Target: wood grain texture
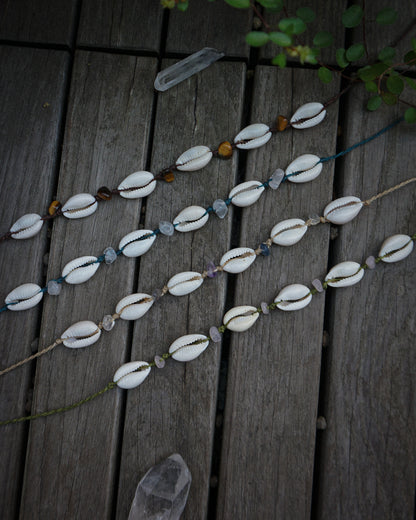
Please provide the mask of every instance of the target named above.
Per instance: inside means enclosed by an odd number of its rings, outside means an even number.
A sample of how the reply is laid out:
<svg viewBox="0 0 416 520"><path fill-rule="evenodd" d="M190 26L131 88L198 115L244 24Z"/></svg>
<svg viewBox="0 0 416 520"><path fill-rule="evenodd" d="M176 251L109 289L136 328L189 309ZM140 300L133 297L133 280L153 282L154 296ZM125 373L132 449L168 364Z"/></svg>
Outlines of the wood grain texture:
<svg viewBox="0 0 416 520"><path fill-rule="evenodd" d="M59 128L61 122L68 61L67 53L54 51L12 48L5 46L0 49L0 67L2 71L0 82L0 155L2 159L0 167L0 210L1 234L7 231L15 221L25 213L44 214L52 193L58 150ZM45 224L40 233L30 240L11 240L0 244L0 282L2 303L10 291L23 283L32 282L42 284L43 276L43 257L47 249L47 227ZM25 427L12 425L3 428L0 437L1 468L0 475L2 490L0 501L0 516L5 519L13 518L17 512L21 481L20 466L25 449ZM40 306L27 312L7 311L0 314L2 338L1 365L2 369L31 354L31 344L38 334L38 325ZM31 368L27 366L2 377L0 381L0 416L1 420L25 414L26 401L30 405ZM27 82L27 78L37 75L36 83Z"/></svg>
<svg viewBox="0 0 416 520"><path fill-rule="evenodd" d="M77 41L78 45L86 46L159 52L163 13L163 9L159 2L151 1L139 1L131 0L120 2L116 0L89 0L82 3L81 13Z"/></svg>
<svg viewBox="0 0 416 520"><path fill-rule="evenodd" d="M203 0L191 0L187 12L171 11L169 19L168 34L166 45L166 52L179 53L193 53L205 47L213 47L229 56L247 58L249 54L249 47L245 42L245 34L251 30L252 12L248 9L236 9L223 2L207 2Z"/></svg>
<svg viewBox="0 0 416 520"><path fill-rule="evenodd" d="M245 333L234 333L231 342L218 505L218 518L310 518L316 415L318 396L325 297L321 295L313 299L309 307L296 313L275 311L269 316L260 317L254 326ZM259 257L251 268L238 276L234 305L260 305L261 301L270 303L283 287L292 283L302 283L310 286L310 281L325 273L329 243L329 227L319 226L309 230L301 242L289 248L273 246L270 257ZM312 212L321 214L324 203L332 199L333 162L325 165L320 177L309 184L284 183L278 191L268 190L259 203L243 210L240 245L254 248L267 239L273 226L282 220L295 217L307 218ZM257 67L251 117L252 122L271 122L280 114L291 116L299 105L311 101L324 101L335 94L334 85L322 87L312 70L279 70L273 67ZM336 105L331 105L325 121L318 126L307 130L288 130L272 137L272 143L253 151L248 157L246 179L266 180L278 166L284 168L297 156L308 152L323 156L334 153L338 113ZM276 92L272 98L267 92Z"/></svg>
<svg viewBox="0 0 416 520"><path fill-rule="evenodd" d="M322 435L322 456L320 461L319 518L413 518L414 513L416 446L414 434L416 418L415 401L415 351L414 346L415 324L415 253L398 264L380 264L375 271L368 271L359 285L334 291L331 295L330 326L331 339L326 372L325 412L328 428ZM340 172L341 180L337 187L337 195L353 194L366 198L414 175L414 128L403 123L377 141L353 153ZM369 254L376 256L384 239L396 233L413 234L416 227L416 188L413 184L374 203L352 222L340 229L339 238L334 242L333 264L346 260L364 261ZM344 132L346 142L359 139L392 120L400 111L385 109L370 115L362 110L366 100L356 92L349 96Z"/></svg>
<svg viewBox="0 0 416 520"><path fill-rule="evenodd" d="M162 371L155 368L142 386L128 393L123 440L117 518L126 518L139 480L151 466L174 452L179 452L189 466L193 480L183 519L206 518L219 365L220 345L211 342L207 350L196 360L186 365L170 360ZM232 138L240 130L245 77L245 65L234 63L218 63L159 96L151 166L154 171L173 162L181 152L192 146L202 144L214 147L222 140ZM211 325L219 325L225 300L225 277L219 276L213 280L207 278L202 287L189 296L177 297L166 295L160 303L156 302L150 313L134 325L131 360L152 360L154 355L166 352L175 339L186 334L197 333L207 334ZM169 239L162 235L141 262L138 290L149 293L156 288L161 288L174 274L184 271L202 272L210 259L218 262L223 253L229 249L231 225L231 213L222 221L213 215L203 228L193 233L177 233ZM171 220L184 208L191 205L209 206L217 198L225 199L235 180L237 161L237 154L230 162L214 159L201 171L178 173L174 184L163 186L147 204L145 228L153 229L160 220Z"/></svg>
<svg viewBox="0 0 416 520"><path fill-rule="evenodd" d="M115 187L125 176L144 167L146 161L153 96L152 84L156 69L156 59L78 52L75 61L58 190L59 199L64 200L78 192L95 193L99 186ZM112 488L116 464L120 408L120 395L114 390L92 403L74 411L33 422L30 429L20 518L109 518L112 508ZM69 349L62 346L39 360L36 373L33 412L51 409L77 401L103 388L111 380L115 370L125 359L128 328L127 323L119 323L112 335L104 332L98 343L86 349ZM48 345L73 323L88 319L98 323L104 315L113 312L117 301L132 290L135 262L121 256L113 266L102 264L94 277L83 285L63 287L60 298L50 297L45 301L41 332L41 345ZM120 198L101 204L93 217L69 222L64 218L54 221L48 279L55 278L67 262L80 256L92 254L98 257L107 246L117 247L120 237L137 228L141 204L140 200L127 201Z"/></svg>
<svg viewBox="0 0 416 520"><path fill-rule="evenodd" d="M69 46L71 42L71 37L75 22L78 0L38 0L34 2L30 0L17 0L13 1L4 1L0 7L0 39L22 42L29 42L47 44L60 44Z"/></svg>

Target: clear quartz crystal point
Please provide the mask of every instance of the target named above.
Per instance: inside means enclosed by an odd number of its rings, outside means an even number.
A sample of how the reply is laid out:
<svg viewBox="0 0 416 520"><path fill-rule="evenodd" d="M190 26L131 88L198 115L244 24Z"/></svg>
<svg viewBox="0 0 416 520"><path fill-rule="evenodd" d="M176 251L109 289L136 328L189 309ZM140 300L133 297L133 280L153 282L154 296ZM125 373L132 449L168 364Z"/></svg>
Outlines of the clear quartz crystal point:
<svg viewBox="0 0 416 520"><path fill-rule="evenodd" d="M179 520L182 513L185 507L192 478L189 470L182 457L178 454L173 454L162 462L152 467L144 476L138 485L128 518L128 520Z"/></svg>
<svg viewBox="0 0 416 520"><path fill-rule="evenodd" d="M165 91L177 84L183 81L189 77L204 69L225 55L221 52L220 52L215 49L206 47L171 66L158 73L154 83L155 89L159 91Z"/></svg>

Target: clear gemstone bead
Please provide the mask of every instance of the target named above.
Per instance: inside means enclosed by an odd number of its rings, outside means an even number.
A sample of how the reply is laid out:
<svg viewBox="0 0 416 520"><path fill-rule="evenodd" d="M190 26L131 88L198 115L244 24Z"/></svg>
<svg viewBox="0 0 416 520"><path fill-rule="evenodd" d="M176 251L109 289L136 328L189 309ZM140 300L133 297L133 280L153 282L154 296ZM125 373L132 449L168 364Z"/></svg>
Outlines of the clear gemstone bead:
<svg viewBox="0 0 416 520"><path fill-rule="evenodd" d="M47 291L49 295L55 295L53 296L59 295L62 289L62 285L55 281L56 280L52 280L48 282L47 287Z"/></svg>
<svg viewBox="0 0 416 520"><path fill-rule="evenodd" d="M159 300L163 295L163 291L160 289L156 289L152 292L152 296L154 300L155 301Z"/></svg>
<svg viewBox="0 0 416 520"><path fill-rule="evenodd" d="M110 331L114 328L115 324L115 321L111 315L105 315L102 320L102 325L104 330L106 331Z"/></svg>
<svg viewBox="0 0 416 520"><path fill-rule="evenodd" d="M228 212L228 208L227 205L224 200L220 199L218 199L213 202L212 206L218 218L222 219L226 216Z"/></svg>
<svg viewBox="0 0 416 520"><path fill-rule="evenodd" d="M104 259L106 264L111 264L117 259L117 255L115 250L111 247L107 247L104 251L103 253L104 255Z"/></svg>
<svg viewBox="0 0 416 520"><path fill-rule="evenodd" d="M317 225L320 223L320 219L319 215L315 214L313 214L309 216L308 220L309 222L312 226Z"/></svg>
<svg viewBox="0 0 416 520"><path fill-rule="evenodd" d="M270 311L268 307L268 304L265 302L261 302L261 307L263 314L267 315L271 312Z"/></svg>
<svg viewBox="0 0 416 520"><path fill-rule="evenodd" d="M366 260L365 262L369 268L370 269L374 269L376 266L376 264L374 256L369 256Z"/></svg>
<svg viewBox="0 0 416 520"><path fill-rule="evenodd" d="M173 224L167 221L161 221L159 224L159 229L161 233L167 236L172 236L174 233L174 228Z"/></svg>
<svg viewBox="0 0 416 520"><path fill-rule="evenodd" d="M210 278L214 278L217 274L216 267L214 263L215 262L210 261L207 265L206 272L207 270L207 276Z"/></svg>
<svg viewBox="0 0 416 520"><path fill-rule="evenodd" d="M269 187L275 190L279 187L285 175L285 173L282 169L278 168L279 169L276 169L272 175L270 180L269 181Z"/></svg>
<svg viewBox="0 0 416 520"><path fill-rule="evenodd" d="M221 335L217 327L213 326L209 329L209 335L214 343L217 343L221 341Z"/></svg>
<svg viewBox="0 0 416 520"><path fill-rule="evenodd" d="M154 357L154 361L157 368L164 368L165 364L165 361L161 356L157 355Z"/></svg>
<svg viewBox="0 0 416 520"><path fill-rule="evenodd" d="M314 279L312 282L313 287L319 292L323 292L323 287L321 281L318 279Z"/></svg>

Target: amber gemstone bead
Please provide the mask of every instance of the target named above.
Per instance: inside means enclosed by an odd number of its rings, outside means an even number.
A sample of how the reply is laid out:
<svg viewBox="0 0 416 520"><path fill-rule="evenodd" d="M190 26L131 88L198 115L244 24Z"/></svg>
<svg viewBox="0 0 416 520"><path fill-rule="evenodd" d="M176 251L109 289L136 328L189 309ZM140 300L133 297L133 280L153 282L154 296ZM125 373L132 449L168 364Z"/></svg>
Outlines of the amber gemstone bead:
<svg viewBox="0 0 416 520"><path fill-rule="evenodd" d="M289 122L287 118L283 116L279 115L277 119L277 130L280 131L284 131L288 125Z"/></svg>
<svg viewBox="0 0 416 520"><path fill-rule="evenodd" d="M227 141L225 141L221 143L220 144L218 148L218 153L219 157L223 159L230 159L233 153L233 149L231 143Z"/></svg>
<svg viewBox="0 0 416 520"><path fill-rule="evenodd" d="M62 207L62 204L58 201L56 200L52 202L49 207L48 210L49 215L52 216Z"/></svg>
<svg viewBox="0 0 416 520"><path fill-rule="evenodd" d="M102 200L106 201L111 199L112 198L112 194L109 188L104 186L102 187L100 187L97 192L97 197Z"/></svg>
<svg viewBox="0 0 416 520"><path fill-rule="evenodd" d="M164 175L163 179L167 182L169 183L173 181L174 181L175 177L173 173L174 172L168 172L168 173Z"/></svg>

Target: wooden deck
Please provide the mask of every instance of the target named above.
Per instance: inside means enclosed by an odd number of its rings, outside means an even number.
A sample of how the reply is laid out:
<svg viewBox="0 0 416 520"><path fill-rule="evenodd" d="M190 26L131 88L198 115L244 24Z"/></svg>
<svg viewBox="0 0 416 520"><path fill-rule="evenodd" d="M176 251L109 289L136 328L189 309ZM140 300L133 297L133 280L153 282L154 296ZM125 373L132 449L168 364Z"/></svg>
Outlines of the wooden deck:
<svg viewBox="0 0 416 520"><path fill-rule="evenodd" d="M75 410L26 423L4 426L0 429L0 519L127 519L137 483L149 467L176 451L187 461L193 480L183 519L410 519L414 517L416 464L416 319L416 253L399 263L379 266L357 285L316 296L308 307L295 313L274 312L259 319L247 333L225 333L222 344L213 344L196 360L186 364L169 360L163 370L154 369L142 386L128 392L118 388ZM327 100L341 91L338 80L324 87L313 70L290 66L283 71L269 65L270 49L250 52L242 36L251 28L251 15L218 1L192 0L188 13L164 13L157 1L65 0L22 0L0 4L0 234L25 213L44 214L54 198L63 202L78 192L95 193L100 186L116 187L125 176L140 169L158 172L193 145L216 146L251 122L272 123L279 114L290 116L302 103ZM121 363L131 360L150 361L181 334L207 333L211 325L220 325L225 309L271 301L284 285L323 279L329 266L345 260L363 262L368 255L376 255L384 238L395 233L416 233L416 188L413 184L372 204L344 227L315 226L293 248L273 247L270 257L259 258L245 273L208 279L198 291L180 298L167 295L137 322L118 321L112 332L103 332L98 343L84 349L55 348L51 353L0 378L0 420L60 407L80 400L106 386ZM319 178L307 184L284 183L277 191L267 190L256 204L245 209L232 208L224 221L212 216L202 230L160 238L139 261L121 256L112 266L103 264L91 280L75 287L64 283L60 297L46 295L41 305L24 312L1 313L1 367L6 367L52 343L70 325L81 320L100 321L122 297L134 292L151 293L179 271L202 271L210 260L217 262L231 246L257 247L281 219L319 214L332 198L353 194L365 199L415 175L415 127L402 123L379 138L337 160L326 163ZM159 183L147 200L126 201L118 197L100 205L94 216L78 220L56 219L31 240L0 243L0 286L2 299L19 284L57 279L67 261L86 255L99 256L108 245L116 248L123 235L138 228L155 229L161 220L171 220L187 205L209 206L216 198L225 198L235 184L252 179L264 181L278 166L284 168L299 154L333 155L377 131L401 115L402 107L386 107L372 114L364 110L364 93L355 88L330 107L324 123L307 131L285 131L257 150L235 153L230 161L213 160L201 171L177 174L174 183ZM152 88L158 70L207 45L226 51L226 58L163 94ZM400 2L400 19L397 25L366 35L370 46L394 40L416 13L415 2ZM347 38L334 14L347 2L333 0L318 8L320 30L336 27L339 47ZM369 20L380 6L368 1Z"/></svg>

